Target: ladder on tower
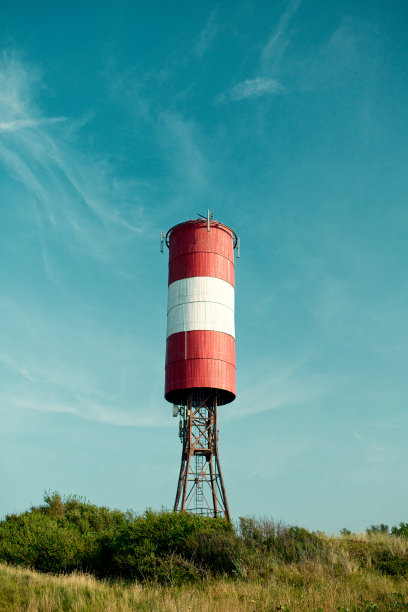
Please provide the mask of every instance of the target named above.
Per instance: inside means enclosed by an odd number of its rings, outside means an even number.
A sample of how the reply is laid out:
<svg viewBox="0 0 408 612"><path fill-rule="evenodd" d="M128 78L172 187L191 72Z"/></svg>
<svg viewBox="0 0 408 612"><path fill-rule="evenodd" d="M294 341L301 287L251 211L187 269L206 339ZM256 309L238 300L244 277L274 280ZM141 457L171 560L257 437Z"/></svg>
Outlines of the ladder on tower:
<svg viewBox="0 0 408 612"><path fill-rule="evenodd" d="M196 458L196 490L195 494L196 508L196 512L199 514L206 514L205 510L203 507L203 480L202 482L203 475L204 463L204 459L203 455L196 455L195 460Z"/></svg>

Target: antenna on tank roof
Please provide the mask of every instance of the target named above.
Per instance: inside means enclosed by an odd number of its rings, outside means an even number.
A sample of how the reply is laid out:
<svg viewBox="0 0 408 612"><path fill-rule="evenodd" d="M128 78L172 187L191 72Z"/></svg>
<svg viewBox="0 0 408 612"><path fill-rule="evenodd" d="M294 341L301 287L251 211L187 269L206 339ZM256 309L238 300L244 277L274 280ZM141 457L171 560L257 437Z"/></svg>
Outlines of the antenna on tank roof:
<svg viewBox="0 0 408 612"><path fill-rule="evenodd" d="M213 217L213 214L208 208L207 212L207 216L204 216L198 213L197 212L198 216L206 220L207 222L207 231L210 232L210 223Z"/></svg>
<svg viewBox="0 0 408 612"><path fill-rule="evenodd" d="M160 245L160 252L163 253L164 249L164 244L166 237L166 233L162 231L161 230Z"/></svg>

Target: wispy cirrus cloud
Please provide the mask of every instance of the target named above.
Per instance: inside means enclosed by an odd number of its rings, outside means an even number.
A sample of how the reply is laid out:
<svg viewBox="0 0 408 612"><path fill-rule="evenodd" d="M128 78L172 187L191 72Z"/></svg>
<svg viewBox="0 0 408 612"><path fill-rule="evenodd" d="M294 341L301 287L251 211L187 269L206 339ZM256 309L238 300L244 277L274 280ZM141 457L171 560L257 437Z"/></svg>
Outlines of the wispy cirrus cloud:
<svg viewBox="0 0 408 612"><path fill-rule="evenodd" d="M6 132L20 130L20 129L37 127L48 124L52 124L67 120L67 117L49 117L51 118L29 119L17 119L9 121L0 121L0 131Z"/></svg>
<svg viewBox="0 0 408 612"><path fill-rule="evenodd" d="M171 422L163 423L162 415L157 411L155 413L125 412L118 410L114 404L110 405L105 402L98 401L94 398L75 397L75 401L63 402L59 400L51 401L43 397L34 398L29 395L22 395L12 398L2 395L2 399L6 401L7 405L17 410L24 410L47 413L60 413L71 414L79 418L96 422L125 427L167 427L171 426Z"/></svg>
<svg viewBox="0 0 408 612"><path fill-rule="evenodd" d="M261 70L266 73L276 73L285 51L290 41L291 37L288 33L288 27L290 20L294 15L298 9L300 4L300 0L292 0L289 4L287 9L282 15L267 42L263 48L261 56Z"/></svg>
<svg viewBox="0 0 408 612"><path fill-rule="evenodd" d="M0 319L7 322L12 334L16 327L24 330L24 342L20 343L14 331L12 341L5 330L1 332L0 373L2 381L0 392L0 411L21 410L40 412L72 414L83 419L116 425L163 427L160 402L162 387L162 371L157 365L158 356L153 352L124 345L123 338L117 337L116 332L96 327L85 332L77 330L77 324L70 325L69 337L80 346L80 351L63 351L62 346L67 344L67 337L61 337L60 320L46 315L39 310L34 313L27 313L25 309L17 306L10 317L9 312L13 305L6 300L0 300ZM143 384L143 378L149 370L149 388L150 396L146 393L143 409L136 405L136 398ZM105 348L101 358L95 354L95 328L99 339ZM145 368L141 371L137 364L143 360ZM39 353L43 355L42 359L37 358Z"/></svg>
<svg viewBox="0 0 408 612"><path fill-rule="evenodd" d="M243 382L243 390L236 402L233 413L229 414L230 419L242 418L252 414L313 403L317 402L323 398L333 395L338 389L341 382L341 376L311 373L310 363L315 356L312 352L285 363L268 361L268 363L259 363ZM251 379L254 374L256 380Z"/></svg>
<svg viewBox="0 0 408 612"><path fill-rule="evenodd" d="M217 22L217 10L212 10L204 27L202 30L198 39L194 46L193 51L196 56L202 57L207 50L208 50L216 36L221 29L220 25Z"/></svg>
<svg viewBox="0 0 408 612"><path fill-rule="evenodd" d="M124 180L116 176L108 161L84 152L81 142L82 137L74 120L66 117L47 116L38 102L38 92L46 90L41 70L22 59L16 52L5 50L0 57L0 168L8 180L19 186L19 197L16 205L23 215L33 217L37 225L45 270L50 279L55 281L56 277L52 270L52 250L50 240L88 256L104 260L112 257L118 244L143 231L143 206L138 196L137 182Z"/></svg>
<svg viewBox="0 0 408 612"><path fill-rule="evenodd" d="M208 163L198 143L199 137L198 133L198 128L195 122L186 120L181 114L169 111L165 111L160 114L160 125L156 126L159 127L166 158L174 173L174 176L180 176L184 181L189 182L193 189L202 189L205 185L208 173Z"/></svg>
<svg viewBox="0 0 408 612"><path fill-rule="evenodd" d="M30 381L35 380L28 370L22 362L17 360L10 355L3 352L0 355L0 363L7 368L12 370L17 373L21 376Z"/></svg>
<svg viewBox="0 0 408 612"><path fill-rule="evenodd" d="M162 71L140 75L134 70L121 71L114 68L107 73L108 86L116 102L120 103L123 113L130 117L131 130L136 123L135 138L139 138L139 133L147 131L149 135L151 151L155 158L155 166L161 169L158 176L148 184L142 182L141 190L148 193L151 199L163 210L162 201L166 201L166 210L176 212L182 208L190 210L192 203L204 199L207 204L210 194L213 176L213 147L210 134L202 129L199 121L179 103L183 96L174 89L174 98L162 96L165 86L172 90L173 85L168 85L172 78L169 74L163 75Z"/></svg>
<svg viewBox="0 0 408 612"><path fill-rule="evenodd" d="M262 50L259 63L258 76L246 79L233 86L229 91L221 93L216 99L215 103L235 102L246 99L256 99L262 96L270 95L274 95L285 92L286 88L277 78L281 61L285 51L290 41L291 36L287 32L290 20L297 10L300 4L300 0L293 0L279 20L271 35Z"/></svg>
<svg viewBox="0 0 408 612"><path fill-rule="evenodd" d="M275 79L264 77L257 77L253 79L248 79L235 85L229 92L221 94L217 99L216 102L220 103L230 101L238 101L251 98L258 98L265 95L272 95L281 93L285 91L284 87Z"/></svg>
<svg viewBox="0 0 408 612"><path fill-rule="evenodd" d="M301 90L323 90L346 87L356 76L360 81L379 69L376 64L377 50L375 35L371 30L371 25L354 18L344 18L339 25L330 35L327 40L314 55L303 58L292 69Z"/></svg>

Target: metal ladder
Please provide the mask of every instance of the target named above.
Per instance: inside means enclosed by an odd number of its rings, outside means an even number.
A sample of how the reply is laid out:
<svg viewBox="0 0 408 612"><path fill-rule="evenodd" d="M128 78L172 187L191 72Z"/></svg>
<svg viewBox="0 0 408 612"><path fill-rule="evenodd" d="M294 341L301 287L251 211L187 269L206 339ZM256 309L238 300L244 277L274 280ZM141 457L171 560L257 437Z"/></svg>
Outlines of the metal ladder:
<svg viewBox="0 0 408 612"><path fill-rule="evenodd" d="M204 457L201 455L195 455L196 467L196 476L198 480L195 493L196 511L199 515L205 513L203 506L203 490L202 473L204 466Z"/></svg>

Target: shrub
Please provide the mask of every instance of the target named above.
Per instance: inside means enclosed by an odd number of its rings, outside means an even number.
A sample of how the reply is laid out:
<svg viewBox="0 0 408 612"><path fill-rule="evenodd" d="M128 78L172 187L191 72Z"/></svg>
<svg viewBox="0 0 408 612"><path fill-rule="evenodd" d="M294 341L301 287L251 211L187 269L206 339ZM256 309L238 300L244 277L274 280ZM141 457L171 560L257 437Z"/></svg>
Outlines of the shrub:
<svg viewBox="0 0 408 612"><path fill-rule="evenodd" d="M263 520L259 521L252 518L242 518L241 516L240 521L239 530L244 543L248 547L254 549L258 549L259 552L272 554L276 559L288 563L308 559L312 559L320 555L324 545L323 539L316 534L298 526L286 526L281 523L274 523L273 521Z"/></svg>
<svg viewBox="0 0 408 612"><path fill-rule="evenodd" d="M45 506L35 507L20 515L9 515L0 525L0 560L36 569L44 572L61 573L75 570L94 571L102 562L103 542L108 539L127 522L126 515L118 511L112 511L106 508L94 506L76 497L68 497L64 502L58 493L44 496Z"/></svg>
<svg viewBox="0 0 408 612"><path fill-rule="evenodd" d="M154 512L149 510L142 516L134 517L110 542L106 542L105 568L109 574L126 578L143 580L148 579L163 581L177 582L181 579L195 579L204 567L212 573L227 573L232 570L226 561L228 553L224 551L224 556L220 556L217 565L212 565L211 558L215 560L215 549L219 552L229 537L234 538L232 527L226 520L209 518L186 513Z"/></svg>
<svg viewBox="0 0 408 612"><path fill-rule="evenodd" d="M242 546L240 541L232 531L226 532L212 531L200 531L186 539L185 556L200 568L208 571L215 575L227 574L228 575L236 575L240 573L240 562L242 554Z"/></svg>
<svg viewBox="0 0 408 612"><path fill-rule="evenodd" d="M362 568L370 568L373 564L372 562L378 550L378 545L375 541L367 540L354 540L350 539L345 541L341 544L353 560Z"/></svg>
<svg viewBox="0 0 408 612"><path fill-rule="evenodd" d="M345 528L342 528L340 531L341 536L346 537L350 535L352 535L352 533L349 529Z"/></svg>
<svg viewBox="0 0 408 612"><path fill-rule="evenodd" d="M398 528L397 526L393 526L391 530L391 534L394 535L402 536L408 538L408 523L406 523L400 522Z"/></svg>
<svg viewBox="0 0 408 612"><path fill-rule="evenodd" d="M374 557L373 562L374 567L382 572L390 575L399 576L404 576L408 575L408 559L407 555L402 555L394 554L388 550L383 550Z"/></svg>
<svg viewBox="0 0 408 612"><path fill-rule="evenodd" d="M69 525L61 525L52 517L27 512L19 516L8 517L5 522L0 525L0 559L7 562L33 568L45 572L59 573L71 571L79 567L84 550L84 542L76 529Z"/></svg>
<svg viewBox="0 0 408 612"><path fill-rule="evenodd" d="M57 492L44 497L45 504L19 515L8 516L0 525L0 561L21 565L45 572L60 573L74 570L91 572L100 577L119 577L127 579L152 580L177 583L183 581L196 579L205 574L233 574L237 567L238 543L231 524L225 520L198 516L191 514L146 511L144 515L140 516L95 506L80 498L70 497L63 500Z"/></svg>
<svg viewBox="0 0 408 612"><path fill-rule="evenodd" d="M408 576L408 543L408 523L401 523L390 530L386 525L370 526L364 539L353 537L328 540L322 533L311 532L299 526L287 526L282 523L241 517L238 530L225 520L199 516L189 513L155 512L148 510L140 516L93 505L78 496L63 498L57 493L45 494L44 504L19 515L10 515L0 522L0 561L57 574L76 570L92 573L101 578L118 577L122 579L178 584L213 576L267 578L281 566L278 571L291 570L286 564L298 564L298 573L302 577L307 568L327 566L338 573L349 567L373 568L393 576ZM345 528L341 535L351 535Z"/></svg>
<svg viewBox="0 0 408 612"><path fill-rule="evenodd" d="M387 525L383 524L378 524L380 525L371 525L368 529L367 527L366 533L369 535L373 535L379 533L389 533L389 529Z"/></svg>

